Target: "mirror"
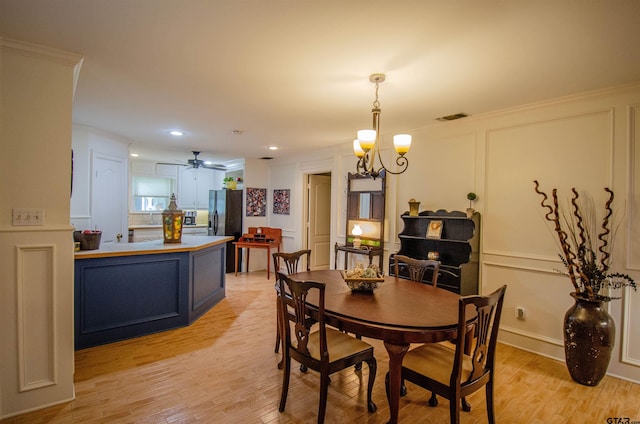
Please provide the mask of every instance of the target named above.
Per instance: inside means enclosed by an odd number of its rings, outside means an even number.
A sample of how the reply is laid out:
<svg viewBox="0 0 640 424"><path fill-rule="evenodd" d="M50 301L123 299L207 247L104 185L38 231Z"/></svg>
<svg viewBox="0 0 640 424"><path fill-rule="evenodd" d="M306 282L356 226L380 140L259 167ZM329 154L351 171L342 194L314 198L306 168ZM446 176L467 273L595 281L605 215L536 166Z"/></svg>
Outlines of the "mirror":
<svg viewBox="0 0 640 424"><path fill-rule="evenodd" d="M371 193L360 193L359 197L358 218L361 219L370 219L371 215L370 207L371 205Z"/></svg>

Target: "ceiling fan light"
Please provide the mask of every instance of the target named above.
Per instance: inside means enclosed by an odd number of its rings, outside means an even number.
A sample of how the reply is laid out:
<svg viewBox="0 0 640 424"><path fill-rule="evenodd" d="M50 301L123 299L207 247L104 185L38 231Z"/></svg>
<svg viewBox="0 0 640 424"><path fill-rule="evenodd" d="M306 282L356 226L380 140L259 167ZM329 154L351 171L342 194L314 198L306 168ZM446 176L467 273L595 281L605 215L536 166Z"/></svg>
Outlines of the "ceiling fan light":
<svg viewBox="0 0 640 424"><path fill-rule="evenodd" d="M372 149L375 143L376 135L376 130L358 130L357 134L360 147L365 153Z"/></svg>
<svg viewBox="0 0 640 424"><path fill-rule="evenodd" d="M393 137L394 146L397 153L402 156L408 152L411 146L411 139L412 139L411 135L405 134L398 134Z"/></svg>

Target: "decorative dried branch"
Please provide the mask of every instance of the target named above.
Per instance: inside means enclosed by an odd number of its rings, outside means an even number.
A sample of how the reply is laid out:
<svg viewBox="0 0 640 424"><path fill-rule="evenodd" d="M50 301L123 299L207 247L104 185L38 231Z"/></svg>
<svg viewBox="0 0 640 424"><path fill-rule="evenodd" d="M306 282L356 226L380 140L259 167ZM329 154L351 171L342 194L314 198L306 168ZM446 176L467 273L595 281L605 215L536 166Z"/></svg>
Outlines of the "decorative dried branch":
<svg viewBox="0 0 640 424"><path fill-rule="evenodd" d="M603 232L598 235L598 239L602 242L598 249L602 255L600 260L604 274L608 271L609 267L609 260L610 254L607 248L608 242L608 236L610 233L610 229L608 228L609 220L613 213L611 206L613 201L614 195L613 191L608 188L605 188L605 191L609 193L609 198L605 205L606 214L603 220L602 229L603 227Z"/></svg>
<svg viewBox="0 0 640 424"><path fill-rule="evenodd" d="M567 240L567 234L562 229L560 222L560 218L557 194L557 190L553 189L552 194L554 207L546 204L548 197L545 193L539 190L539 184L537 180L535 180L535 191L544 197L540 205L550 211L545 214L545 219L555 224L555 230L558 236L563 255L568 272L569 277L576 291L580 291L580 287L576 279L574 270L575 262L575 254L572 252L570 243Z"/></svg>
<svg viewBox="0 0 640 424"><path fill-rule="evenodd" d="M608 188L604 189L609 194L609 198L605 205L605 214L601 226L602 230L597 236L598 243L595 239L597 216L594 205L592 200L584 202L575 188L571 189L573 195L571 201L572 213L562 213L558 200L557 189L552 190L552 204L545 192L540 190L538 181L534 180L535 190L543 199L540 204L546 211L545 219L554 224L561 251L559 255L578 296L594 300L608 301L620 297L613 297L599 293L604 286L615 290L624 287L630 287L637 291L636 283L629 275L620 273L609 273L610 262L614 231L610 227L611 223L610 219L613 215L612 204L614 197L613 191ZM595 243L600 244L596 249Z"/></svg>

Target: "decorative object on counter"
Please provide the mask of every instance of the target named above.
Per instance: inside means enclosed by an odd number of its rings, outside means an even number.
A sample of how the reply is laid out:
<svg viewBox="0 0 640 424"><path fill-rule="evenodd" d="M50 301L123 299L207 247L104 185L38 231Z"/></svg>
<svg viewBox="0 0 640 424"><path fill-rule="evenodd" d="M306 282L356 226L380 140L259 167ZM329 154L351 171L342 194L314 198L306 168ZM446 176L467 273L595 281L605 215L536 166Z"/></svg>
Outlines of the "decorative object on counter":
<svg viewBox="0 0 640 424"><path fill-rule="evenodd" d="M360 237L363 233L362 229L361 229L360 225L356 224L352 230L352 235L356 236L353 240L353 246L356 248L360 248L362 243Z"/></svg>
<svg viewBox="0 0 640 424"><path fill-rule="evenodd" d="M420 202L415 200L416 199L412 198L409 201L409 215L412 216L418 216L419 214L419 208Z"/></svg>
<svg viewBox="0 0 640 424"><path fill-rule="evenodd" d="M102 231L96 230L85 230L81 231L74 231L74 243L80 242L79 250L94 250L99 249L101 238Z"/></svg>
<svg viewBox="0 0 640 424"><path fill-rule="evenodd" d="M252 188L246 187L246 216L250 217L253 216L266 216L266 210L267 204L266 200L267 190L263 188Z"/></svg>
<svg viewBox="0 0 640 424"><path fill-rule="evenodd" d="M290 189L274 189L273 194L273 213L275 214L290 215Z"/></svg>
<svg viewBox="0 0 640 424"><path fill-rule="evenodd" d="M236 189L237 185L237 182L235 178L233 177L225 177L223 180L223 181L225 185L226 189L232 190Z"/></svg>
<svg viewBox="0 0 640 424"><path fill-rule="evenodd" d="M411 135L405 134L394 135L393 139L394 143L394 147L398 155L395 161L400 170L393 172L383 164L380 152L380 117L381 111L378 96L379 84L385 81L386 75L377 73L371 75L369 79L375 86L375 99L373 103L372 114L373 120L372 129L360 130L357 133L357 138L353 142L353 147L354 153L358 159L357 166L357 173L364 176L378 177L383 170L395 175L405 172L408 167L408 160L404 155L409 151L411 144ZM376 171L375 167L375 160L377 156L380 166Z"/></svg>
<svg viewBox="0 0 640 424"><path fill-rule="evenodd" d="M576 303L565 313L564 328L564 344L566 363L573 380L583 385L594 386L598 384L606 373L614 345L615 335L615 323L602 304L618 297L612 297L610 290L630 287L637 291L635 282L629 275L610 271L611 263L611 254L617 226L610 222L613 212L612 207L614 192L608 188L603 189L608 193L609 197L605 204L600 230L597 229L598 216L593 199L586 194L582 199L577 190L572 188L573 195L570 202L571 212L563 211L559 205L556 187L552 191L553 206L547 202L548 198L547 194L540 190L538 181L534 179L535 191L544 198L540 204L547 211L544 218L553 224L561 250L559 257L566 270L565 274L569 277L575 291L571 295ZM600 293L603 288L606 292Z"/></svg>
<svg viewBox="0 0 640 424"><path fill-rule="evenodd" d="M468 201L469 199L469 208L466 209L466 213L467 217L471 217L475 212L476 211L472 208L472 204L476 199L477 201L477 194L473 192L469 192L466 197Z"/></svg>
<svg viewBox="0 0 640 424"><path fill-rule="evenodd" d="M197 211L184 211L184 216L183 225L196 225L197 215Z"/></svg>
<svg viewBox="0 0 640 424"><path fill-rule="evenodd" d="M167 208L162 213L164 244L172 243L181 243L184 212L177 207L175 194L172 194L170 198L170 202Z"/></svg>
<svg viewBox="0 0 640 424"><path fill-rule="evenodd" d="M369 265L366 269L362 264L357 264L353 270L349 270L341 271L342 277L349 288L354 292L372 293L384 279L382 274L378 266L374 264Z"/></svg>

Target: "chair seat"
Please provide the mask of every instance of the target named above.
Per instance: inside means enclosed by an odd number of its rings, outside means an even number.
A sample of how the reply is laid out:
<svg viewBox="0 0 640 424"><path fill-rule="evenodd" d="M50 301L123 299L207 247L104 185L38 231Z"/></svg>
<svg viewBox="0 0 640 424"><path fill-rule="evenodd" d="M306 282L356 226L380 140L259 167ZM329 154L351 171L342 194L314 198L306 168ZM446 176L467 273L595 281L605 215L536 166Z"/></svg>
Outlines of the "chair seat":
<svg viewBox="0 0 640 424"><path fill-rule="evenodd" d="M361 340L348 335L332 328L326 327L326 334L329 357L330 362L335 362L344 358L358 354L369 349L374 349L371 345ZM312 358L320 361L320 351L319 332L314 330L309 336L307 347Z"/></svg>
<svg viewBox="0 0 640 424"><path fill-rule="evenodd" d="M415 372L426 376L444 385L449 385L454 361L455 349L439 343L433 344L426 344L411 350L406 354L403 360L402 366ZM472 372L472 364L471 359L468 355L464 355L463 358L461 381L467 381Z"/></svg>

